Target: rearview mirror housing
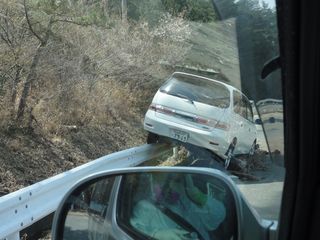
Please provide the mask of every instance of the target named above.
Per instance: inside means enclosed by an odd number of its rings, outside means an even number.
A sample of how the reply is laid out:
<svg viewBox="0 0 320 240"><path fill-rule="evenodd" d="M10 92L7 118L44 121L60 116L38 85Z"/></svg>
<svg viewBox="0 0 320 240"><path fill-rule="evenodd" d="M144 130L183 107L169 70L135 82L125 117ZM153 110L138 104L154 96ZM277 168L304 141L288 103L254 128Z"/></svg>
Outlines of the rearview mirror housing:
<svg viewBox="0 0 320 240"><path fill-rule="evenodd" d="M52 239L167 239L172 236L187 239L267 239L270 223L257 218L243 198L237 187L229 177L218 170L206 168L180 167L140 167L125 169L113 170L92 175L80 181L65 195L54 216L52 232Z"/></svg>

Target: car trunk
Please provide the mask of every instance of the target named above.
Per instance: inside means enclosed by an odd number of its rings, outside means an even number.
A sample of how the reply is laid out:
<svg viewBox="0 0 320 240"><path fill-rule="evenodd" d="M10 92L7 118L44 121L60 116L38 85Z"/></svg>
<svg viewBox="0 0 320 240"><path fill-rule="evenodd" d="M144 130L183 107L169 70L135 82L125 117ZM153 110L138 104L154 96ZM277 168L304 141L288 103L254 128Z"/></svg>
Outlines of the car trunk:
<svg viewBox="0 0 320 240"><path fill-rule="evenodd" d="M180 124L187 126L194 127L203 130L211 131L214 129L214 125L211 124L209 125L199 122L198 119L207 119L219 121L222 119L226 111L228 111L228 108L221 108L202 103L195 101L191 102L190 100L173 96L163 93L159 91L156 96L153 103L158 104L156 103L161 103L161 106L165 107L169 109L175 110L174 113L167 114L160 112L156 112L156 116L163 119Z"/></svg>

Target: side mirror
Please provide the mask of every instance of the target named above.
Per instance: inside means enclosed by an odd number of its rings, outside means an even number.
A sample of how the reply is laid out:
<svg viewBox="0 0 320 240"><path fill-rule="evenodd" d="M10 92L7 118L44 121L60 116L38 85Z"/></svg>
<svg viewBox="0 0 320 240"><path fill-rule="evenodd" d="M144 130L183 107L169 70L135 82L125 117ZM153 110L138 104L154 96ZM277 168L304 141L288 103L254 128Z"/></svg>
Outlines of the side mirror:
<svg viewBox="0 0 320 240"><path fill-rule="evenodd" d="M77 183L63 199L54 216L52 232L52 239L158 239L267 239L270 222L262 221L255 216L249 206L242 206L246 203L230 178L218 170L203 168L181 167L141 167L135 168L116 170L96 174Z"/></svg>

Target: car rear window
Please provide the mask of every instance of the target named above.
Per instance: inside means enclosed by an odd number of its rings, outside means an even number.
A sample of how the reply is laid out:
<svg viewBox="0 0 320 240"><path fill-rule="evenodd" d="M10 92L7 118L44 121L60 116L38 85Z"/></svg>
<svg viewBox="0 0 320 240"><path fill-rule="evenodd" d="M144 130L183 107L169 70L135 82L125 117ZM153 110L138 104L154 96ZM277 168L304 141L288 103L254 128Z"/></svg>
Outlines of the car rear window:
<svg viewBox="0 0 320 240"><path fill-rule="evenodd" d="M230 94L228 89L223 85L217 82L212 81L194 77L192 76L172 76L160 89L160 91L171 95L179 97L189 99L187 100L199 102L221 108L228 108L230 104Z"/></svg>

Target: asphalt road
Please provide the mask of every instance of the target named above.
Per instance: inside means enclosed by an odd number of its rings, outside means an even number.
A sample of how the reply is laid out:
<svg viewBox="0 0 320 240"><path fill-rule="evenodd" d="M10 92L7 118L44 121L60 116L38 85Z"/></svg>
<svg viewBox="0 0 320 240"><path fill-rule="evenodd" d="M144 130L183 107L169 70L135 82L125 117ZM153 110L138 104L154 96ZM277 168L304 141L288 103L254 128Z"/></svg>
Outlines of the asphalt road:
<svg viewBox="0 0 320 240"><path fill-rule="evenodd" d="M278 220L279 216L281 200L283 186L283 182L272 182L268 183L244 184L239 184L238 186L240 190L243 194L249 203L257 212L262 218L270 220Z"/></svg>
<svg viewBox="0 0 320 240"><path fill-rule="evenodd" d="M254 172L254 176L259 176L262 180L253 182L251 181L243 181L237 180L236 182L241 192L245 198L249 203L257 212L262 218L270 220L278 220L280 211L281 201L283 186L283 181L285 172L284 168L274 163L270 162L267 171L258 171Z"/></svg>
<svg viewBox="0 0 320 240"><path fill-rule="evenodd" d="M256 182L248 181L237 181L237 184L240 190L246 199L262 218L267 219L278 220L279 216L285 171L283 167L284 136L283 131L283 114L280 112L272 112L275 109L271 109L272 111L261 115L266 133L270 149L271 152L278 151L277 155L273 154L273 158L266 159L267 165L267 171L256 171L252 173L262 179ZM260 145L260 150L268 151L267 145L261 125L257 125L258 144ZM276 121L272 123L267 121L272 116Z"/></svg>

